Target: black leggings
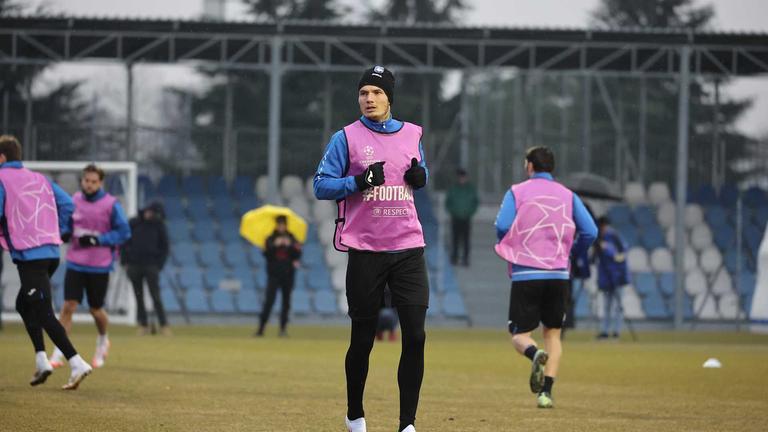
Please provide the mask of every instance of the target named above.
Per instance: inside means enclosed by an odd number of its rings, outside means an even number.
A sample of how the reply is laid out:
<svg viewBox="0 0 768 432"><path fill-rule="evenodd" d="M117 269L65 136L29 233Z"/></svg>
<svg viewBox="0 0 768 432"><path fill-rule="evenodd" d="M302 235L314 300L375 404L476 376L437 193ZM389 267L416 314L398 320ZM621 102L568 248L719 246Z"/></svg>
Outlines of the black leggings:
<svg viewBox="0 0 768 432"><path fill-rule="evenodd" d="M414 423L419 399L419 395L424 371L425 326L426 306L397 306L401 326L402 340L402 351L398 371L398 384L400 392L400 430ZM345 361L345 368L347 381L348 419L353 420L364 416L363 403L363 394L369 366L369 356L373 346L377 327L377 318L352 320L350 344Z"/></svg>
<svg viewBox="0 0 768 432"><path fill-rule="evenodd" d="M17 269L20 277L21 287L16 300L16 309L21 316L27 331L31 339L36 352L45 351L43 329L68 360L77 354L63 327L55 316L51 302L50 276L54 273L58 265L58 260L48 259L45 260L21 261L17 262Z"/></svg>

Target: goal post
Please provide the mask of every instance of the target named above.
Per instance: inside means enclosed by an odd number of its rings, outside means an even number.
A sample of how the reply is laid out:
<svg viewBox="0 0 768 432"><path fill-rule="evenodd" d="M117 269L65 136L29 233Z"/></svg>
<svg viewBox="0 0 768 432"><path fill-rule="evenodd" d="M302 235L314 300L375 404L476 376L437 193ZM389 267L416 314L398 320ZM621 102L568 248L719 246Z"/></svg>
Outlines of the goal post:
<svg viewBox="0 0 768 432"><path fill-rule="evenodd" d="M70 195L78 191L83 168L92 162L105 171L104 189L116 197L123 207L127 218L137 215L139 202L138 179L138 170L136 162L93 161L23 161L25 167L41 173L55 182ZM135 324L136 306L132 287L124 269L116 259L114 270L110 275L110 281L106 297L105 307L110 316L110 322L117 324ZM0 296L2 296L2 321L21 321L20 317L15 310L15 301L20 285L19 277L7 252L3 257L4 263L2 277L0 281ZM54 298L54 308L58 314L63 298L63 283L66 270L66 251L69 245L65 244L61 247L59 267L52 278L52 294ZM88 322L92 320L87 308L86 299L73 317L74 322Z"/></svg>

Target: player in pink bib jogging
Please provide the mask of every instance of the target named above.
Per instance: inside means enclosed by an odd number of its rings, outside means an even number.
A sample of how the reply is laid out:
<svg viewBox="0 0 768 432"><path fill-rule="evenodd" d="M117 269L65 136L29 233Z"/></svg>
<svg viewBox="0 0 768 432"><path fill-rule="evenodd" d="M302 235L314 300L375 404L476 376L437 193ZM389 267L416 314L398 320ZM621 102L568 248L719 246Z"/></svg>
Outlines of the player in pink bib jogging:
<svg viewBox="0 0 768 432"><path fill-rule="evenodd" d="M95 352L91 363L94 368L102 367L108 354L110 343L107 335L108 315L104 307L109 281L109 274L113 270L117 246L129 239L131 234L130 227L121 205L117 199L102 189L105 173L102 169L93 164L89 164L82 170L81 189L73 195L75 209L72 219L71 242L66 256L67 264L64 288L64 301L59 318L68 333L71 329L72 316L85 295L98 332ZM63 364L63 353L57 348L49 359L55 369Z"/></svg>
<svg viewBox="0 0 768 432"><path fill-rule="evenodd" d="M597 228L590 214L578 196L554 180L552 173L555 167L555 156L548 147L534 147L527 151L525 165L529 179L512 186L505 196L495 222L499 242L495 247L496 252L509 263L509 272L512 280L510 297L508 326L516 350L533 361L529 387L533 393L537 393L537 405L541 408L553 408L552 389L559 366L562 350L560 334L565 315L566 298L568 294L569 260L572 250L576 255L587 250L596 238ZM538 348L531 335L541 322L543 326L544 350Z"/></svg>
<svg viewBox="0 0 768 432"><path fill-rule="evenodd" d="M41 174L24 168L21 161L21 145L15 137L4 135L0 137L0 245L9 252L18 269L21 285L16 301L16 309L22 318L35 350L36 370L30 384L34 386L44 383L53 371L45 352L43 330L47 333L55 345L61 349L71 368L71 373L68 383L62 387L66 390L75 390L92 369L78 354L67 336L64 328L56 318L52 306L50 278L59 264L59 247L62 235L66 236L74 206L68 194Z"/></svg>
<svg viewBox="0 0 768 432"><path fill-rule="evenodd" d="M393 306L397 308L401 325L402 351L398 372L398 382L400 393L400 419L398 431L413 432L424 368L425 320L429 299L429 290L424 255L424 238L414 203L413 191L426 185L428 176L421 143L422 130L419 126L394 119L391 114L395 80L393 74L381 65L365 70L358 84L358 102L362 116L333 135L318 168L314 181L314 192L317 199L336 200L339 208L335 238L336 249L349 252L346 281L346 293L351 321L351 336L345 362L348 407L345 425L348 432L366 432L363 404L363 395L368 369L369 356L376 335L378 314L383 304L385 286L389 286Z"/></svg>

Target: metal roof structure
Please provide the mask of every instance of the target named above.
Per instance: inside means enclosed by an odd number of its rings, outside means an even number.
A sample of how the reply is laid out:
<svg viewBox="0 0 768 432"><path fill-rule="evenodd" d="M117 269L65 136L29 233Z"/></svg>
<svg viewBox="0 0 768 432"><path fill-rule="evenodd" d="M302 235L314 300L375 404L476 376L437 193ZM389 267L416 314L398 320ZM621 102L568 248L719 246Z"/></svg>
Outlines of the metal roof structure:
<svg viewBox="0 0 768 432"><path fill-rule="evenodd" d="M325 21L247 22L221 22L108 18L19 16L0 18L0 64L26 64L94 60L111 60L128 63L162 63L211 62L228 69L269 70L272 62L272 44L279 39L280 66L285 70L357 71L372 64L384 64L403 72L434 72L455 69L474 69L508 67L547 71L587 71L624 75L671 76L680 72L680 48L687 45L691 50L690 72L695 75L751 75L768 73L768 34L675 31L664 29L636 29L602 30L526 28L492 28L446 25L387 23L376 25L351 24Z"/></svg>

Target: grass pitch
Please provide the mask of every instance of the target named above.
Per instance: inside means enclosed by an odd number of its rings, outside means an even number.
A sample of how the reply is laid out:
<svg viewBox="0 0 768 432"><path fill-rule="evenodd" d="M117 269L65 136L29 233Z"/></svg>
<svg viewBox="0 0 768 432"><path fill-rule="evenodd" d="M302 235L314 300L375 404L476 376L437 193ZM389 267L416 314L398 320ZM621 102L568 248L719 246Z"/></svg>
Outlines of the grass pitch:
<svg viewBox="0 0 768 432"><path fill-rule="evenodd" d="M134 329L114 326L111 330L112 349L105 368L95 371L75 393L60 390L69 373L68 368L57 370L44 386L33 388L27 384L34 367L32 347L21 325L7 325L0 335L0 431L342 431L345 409L344 356L348 329L337 327L292 327L289 339L277 339L274 326L263 340L251 337L252 327L177 327L173 337L135 336ZM515 353L504 331L432 329L428 331L426 370L417 422L417 431L765 431L768 425L768 337L739 333L640 333L640 342L599 343L592 340L592 333L570 333L566 342L564 360L554 390L556 407L552 410L538 410L528 387L529 362ZM366 415L370 432L393 432L397 429L398 405L396 374L399 351L398 343L378 342L373 352L366 393ZM74 327L74 342L86 360L90 360L95 340L94 327L82 325ZM702 363L711 356L723 362L723 369L702 369Z"/></svg>

